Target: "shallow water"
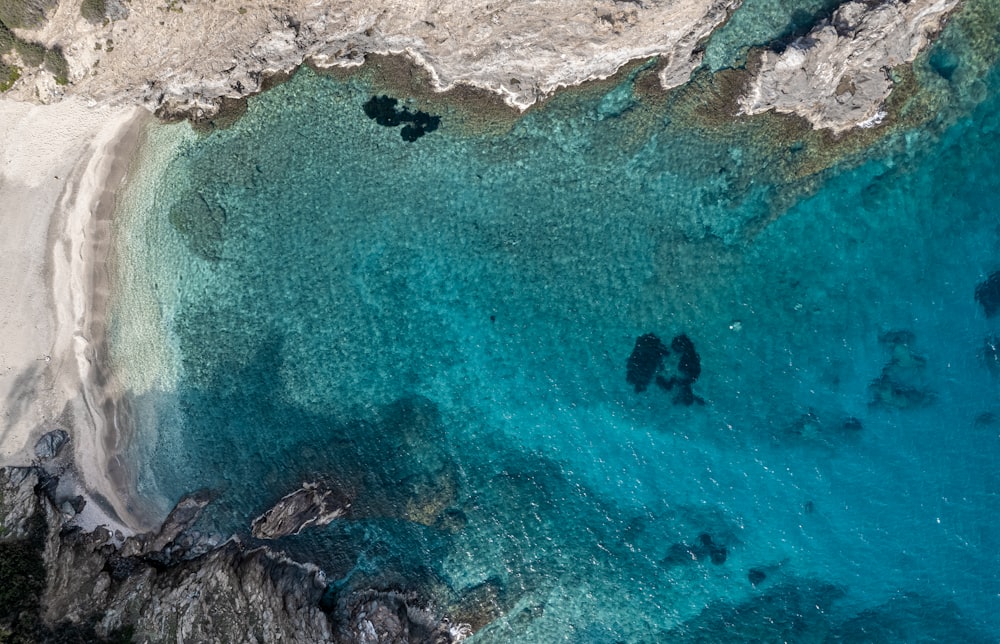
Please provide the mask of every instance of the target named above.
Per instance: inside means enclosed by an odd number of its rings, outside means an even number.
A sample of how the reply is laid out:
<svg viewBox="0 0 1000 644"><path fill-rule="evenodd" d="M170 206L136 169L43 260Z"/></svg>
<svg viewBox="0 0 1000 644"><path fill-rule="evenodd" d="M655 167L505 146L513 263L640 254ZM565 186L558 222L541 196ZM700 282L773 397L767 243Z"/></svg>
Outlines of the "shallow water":
<svg viewBox="0 0 1000 644"><path fill-rule="evenodd" d="M305 72L255 100L235 127L200 138L173 127L153 134L160 151L134 180L118 221L119 278L112 332L113 351L136 413L140 490L163 509L194 488L218 490L202 529L247 534L250 520L306 480L324 480L352 500L350 516L278 544L324 567L337 589L379 584L412 589L478 630L475 642L700 640L987 641L999 636L1000 539L997 535L1000 387L982 354L985 337L1000 330L973 299L974 286L1000 267L997 94L938 138L918 133L823 175L814 194L763 164L772 152L663 120L642 130L614 108L627 86L609 99L567 98L525 117L507 134L475 134L443 123L412 144L366 117L362 106L372 95L362 80L337 81ZM667 343L683 332L693 341L703 369L691 392L705 402L686 405L655 384L640 393L626 380L626 364L638 337L651 332Z"/></svg>

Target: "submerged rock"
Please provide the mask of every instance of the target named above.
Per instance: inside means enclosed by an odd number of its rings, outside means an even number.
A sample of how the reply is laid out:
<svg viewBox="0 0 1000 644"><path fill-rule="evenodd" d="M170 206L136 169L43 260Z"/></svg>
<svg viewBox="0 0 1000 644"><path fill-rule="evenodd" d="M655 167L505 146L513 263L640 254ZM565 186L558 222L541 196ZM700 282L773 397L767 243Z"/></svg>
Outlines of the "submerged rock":
<svg viewBox="0 0 1000 644"><path fill-rule="evenodd" d="M305 483L301 488L285 496L274 506L252 522L251 532L254 537L261 539L275 539L285 536L298 534L304 529L311 526L321 527L344 515L350 504L338 498L332 491L321 486L317 483Z"/></svg>
<svg viewBox="0 0 1000 644"><path fill-rule="evenodd" d="M992 412L987 412L978 413L973 421L973 427L977 429L983 429L990 428L998 424L999 418Z"/></svg>
<svg viewBox="0 0 1000 644"><path fill-rule="evenodd" d="M406 123L400 133L404 141L411 142L415 141L426 133L436 131L440 124L440 117L420 111L412 112L406 107L398 108L398 100L385 95L377 96L371 97L363 106L364 113L379 125L389 127L393 127Z"/></svg>
<svg viewBox="0 0 1000 644"><path fill-rule="evenodd" d="M996 271L989 275L985 281L977 285L975 291L975 299L982 307L987 318L994 317L1000 310L1000 271Z"/></svg>
<svg viewBox="0 0 1000 644"><path fill-rule="evenodd" d="M685 334L681 334L673 338L671 344L671 348L680 355L679 361L677 369L683 379L688 382L692 383L697 380L701 373L701 368L700 357L696 350L692 341Z"/></svg>
<svg viewBox="0 0 1000 644"><path fill-rule="evenodd" d="M845 419L840 427L845 430L849 432L857 432L863 430L863 424L861 420L857 418L852 416Z"/></svg>
<svg viewBox="0 0 1000 644"><path fill-rule="evenodd" d="M698 615L668 632L661 634L655 641L670 642L819 642L842 641L873 641L865 638L849 640L831 639L832 620L830 613L833 603L844 596L844 591L830 584L803 579L798 579L791 583L767 587L762 593L752 595L743 602L735 603L719 600L708 603Z"/></svg>
<svg viewBox="0 0 1000 644"><path fill-rule="evenodd" d="M681 334L674 337L669 348L654 334L648 333L637 338L635 345L626 365L626 381L634 387L637 393L644 392L653 381L663 390L673 392L673 403L682 405L705 404L705 400L693 393L692 385L701 375L701 361L693 343L687 335ZM677 363L666 364L666 359L672 355L677 355Z"/></svg>
<svg viewBox="0 0 1000 644"><path fill-rule="evenodd" d="M711 535L707 533L701 533L694 544L678 543L672 544L667 555L661 562L670 566L686 564L708 560L715 565L720 565L726 562L728 555L728 548L723 545L716 543Z"/></svg>
<svg viewBox="0 0 1000 644"><path fill-rule="evenodd" d="M913 334L907 331L894 331L882 335L879 340L891 351L891 358L877 378L873 380L869 387L872 397L871 406L899 409L906 409L925 406L933 402L934 396L928 386L926 375L926 359L915 352L912 347L915 341Z"/></svg>
<svg viewBox="0 0 1000 644"><path fill-rule="evenodd" d="M671 343L671 348L678 357L672 375L657 375L656 382L659 387L667 391L674 391L673 403L690 406L696 403L703 405L706 401L693 393L692 385L699 377L701 373L701 366L700 357L689 337L683 334L674 337Z"/></svg>
<svg viewBox="0 0 1000 644"><path fill-rule="evenodd" d="M637 338L632 352L627 361L626 368L626 381L633 386L637 394L645 391L662 366L663 360L670 352L655 334L649 333Z"/></svg>

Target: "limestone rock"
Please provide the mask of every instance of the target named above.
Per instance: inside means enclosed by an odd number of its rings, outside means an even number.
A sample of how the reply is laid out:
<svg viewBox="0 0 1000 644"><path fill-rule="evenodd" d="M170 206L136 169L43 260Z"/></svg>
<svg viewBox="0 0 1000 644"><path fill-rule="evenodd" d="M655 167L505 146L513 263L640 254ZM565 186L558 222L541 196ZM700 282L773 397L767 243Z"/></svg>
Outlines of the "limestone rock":
<svg viewBox="0 0 1000 644"><path fill-rule="evenodd" d="M958 4L958 0L892 0L881 3L847 2L839 7L830 19L820 23L805 36L797 39L781 53L766 51L761 54L760 66L740 104L743 113L756 114L770 110L802 116L816 128L828 128L838 133L856 127L870 127L878 124L885 116L883 105L893 86L889 73L892 68L912 61L942 27L948 15Z"/></svg>
<svg viewBox="0 0 1000 644"><path fill-rule="evenodd" d="M69 86L55 85L47 72L27 73L11 92L25 100L55 100L65 93L81 95L101 101L141 103L154 110L211 115L224 97L236 98L259 92L264 73L292 70L307 59L324 66L352 66L362 63L366 54L404 54L429 70L436 88L444 90L461 83L481 87L501 95L509 105L523 109L558 88L609 76L630 60L662 55L661 81L666 88L684 83L701 61L700 44L739 4L740 0L654 0L639 2L597 0L478 0L439 2L431 0L377 0L347 4L289 0L266 2L259 0L131 0L125 17L96 25L81 17L77 0L65 0L43 28L26 34L33 40L61 47L70 62Z"/></svg>

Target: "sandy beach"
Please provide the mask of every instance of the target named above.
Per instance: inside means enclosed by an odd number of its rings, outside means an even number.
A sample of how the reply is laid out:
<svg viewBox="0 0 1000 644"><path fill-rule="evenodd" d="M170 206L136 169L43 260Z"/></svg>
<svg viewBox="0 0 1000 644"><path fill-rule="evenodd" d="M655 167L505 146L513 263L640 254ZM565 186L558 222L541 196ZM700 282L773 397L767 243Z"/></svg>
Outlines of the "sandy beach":
<svg viewBox="0 0 1000 644"><path fill-rule="evenodd" d="M43 433L60 428L71 434L77 484L90 500L79 520L84 525L108 525L127 533L149 526L129 503L130 477L119 460L127 436L116 405L119 395L112 376L103 368L105 307L109 289L106 262L116 192L127 173L130 159L135 155L149 114L141 108L92 107L79 100L71 99L47 106L0 100L0 220L5 234L0 238L0 405L0 465L25 465L35 460L34 444Z"/></svg>

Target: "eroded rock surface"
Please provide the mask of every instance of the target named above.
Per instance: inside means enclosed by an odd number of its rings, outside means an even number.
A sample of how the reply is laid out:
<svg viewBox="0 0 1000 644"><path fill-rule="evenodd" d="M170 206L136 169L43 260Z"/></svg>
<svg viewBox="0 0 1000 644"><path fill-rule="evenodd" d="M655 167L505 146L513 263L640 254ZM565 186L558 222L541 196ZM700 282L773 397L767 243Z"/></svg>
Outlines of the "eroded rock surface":
<svg viewBox="0 0 1000 644"><path fill-rule="evenodd" d="M226 102L260 92L269 74L290 72L307 60L319 66L359 66L368 54L403 54L428 71L434 88L442 90L465 84L495 92L509 105L523 110L559 88L610 76L628 61L659 56L659 80L665 90L684 84L701 64L706 40L739 6L742 0L480 0L449 2L386 0L335 4L293 0L264 3L259 0L162 0L104 1L104 17L87 14L94 0L62 0L41 28L16 30L21 37L65 55L69 65L26 67L8 94L26 100L54 101L65 95L77 95L103 102L141 104L162 114L209 118ZM802 115L815 127L840 131L877 124L884 115L882 105L892 88L889 69L913 60L939 30L959 0L891 0L885 3L849 1L780 53L765 51L740 107L747 115L771 110Z"/></svg>
<svg viewBox="0 0 1000 644"><path fill-rule="evenodd" d="M298 564L266 548L249 548L234 538L217 547L197 538L189 529L208 499L203 493L183 500L157 534L126 538L120 546L103 528L90 533L66 526L50 494L56 487L43 469L33 468L0 468L0 566L8 576L4 581L19 584L17 593L0 593L0 629L14 641L116 641L131 634L132 641L207 642L459 642L468 634L468 627L451 622L416 602L415 598L388 591L356 590L331 595L324 573L316 567Z"/></svg>
<svg viewBox="0 0 1000 644"><path fill-rule="evenodd" d="M239 97L258 92L264 72L289 71L309 59L320 65L359 65L367 53L404 53L430 70L435 86L443 90L462 82L501 94L507 103L523 109L557 88L611 75L627 61L661 54L666 59L660 77L666 87L684 83L702 59L699 43L737 7L740 0L655 0L647 2L619 2L604 0L473 0L466 2L379 0L361 3L317 3L304 0L282 0L270 3L235 0L132 0L124 18L95 23L81 17L80 0L64 0L42 29L30 35L48 45L60 44L70 63L69 86L59 86L45 72L22 80L14 90L20 97L50 99L64 93L78 93L100 100L140 102L151 108L179 112L214 112L221 97Z"/></svg>
<svg viewBox="0 0 1000 644"><path fill-rule="evenodd" d="M869 127L878 124L886 116L883 105L893 86L889 71L894 67L914 60L917 55L941 29L947 16L958 4L958 0L892 0L882 3L848 2L838 8L831 18L820 23L805 36L797 39L781 53L766 51L761 54L760 67L741 102L741 110L750 115L772 110L801 116L817 128L828 128L840 132L856 127Z"/></svg>
<svg viewBox="0 0 1000 644"><path fill-rule="evenodd" d="M335 519L344 515L350 504L340 499L330 490L323 487L316 483L305 483L301 488L285 496L274 506L252 522L251 530L254 537L262 539L275 539L285 536L298 534L304 529L311 526L321 527L328 524Z"/></svg>

